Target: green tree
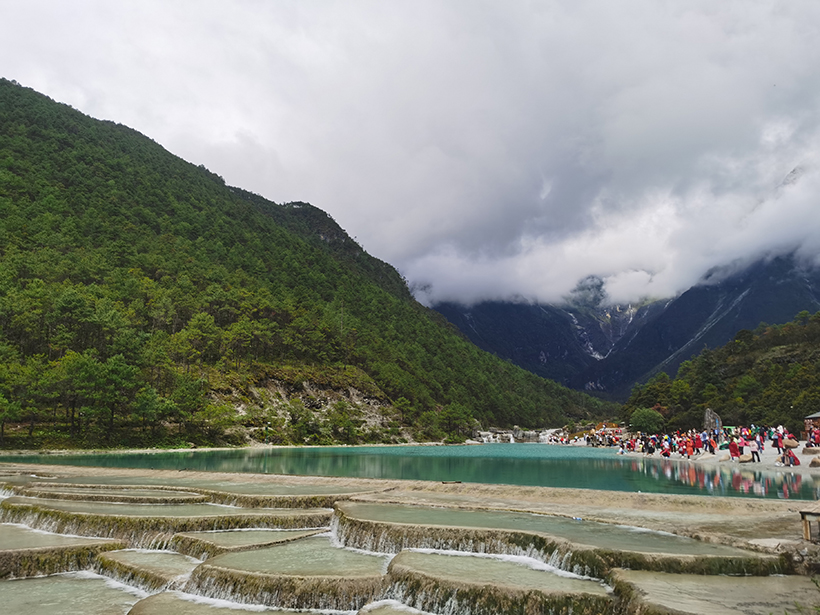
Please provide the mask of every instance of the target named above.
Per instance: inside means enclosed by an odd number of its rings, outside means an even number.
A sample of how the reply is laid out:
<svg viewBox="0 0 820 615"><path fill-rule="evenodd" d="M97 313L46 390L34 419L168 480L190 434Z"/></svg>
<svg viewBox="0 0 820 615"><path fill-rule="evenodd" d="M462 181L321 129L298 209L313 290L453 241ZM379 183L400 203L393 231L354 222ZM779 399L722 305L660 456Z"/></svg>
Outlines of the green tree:
<svg viewBox="0 0 820 615"><path fill-rule="evenodd" d="M438 417L438 423L440 427L447 435L447 441L451 443L459 442L463 442L470 433L470 428L473 418L468 408L456 402L444 406Z"/></svg>
<svg viewBox="0 0 820 615"><path fill-rule="evenodd" d="M19 402L11 402L4 396L0 392L0 447L5 443L5 428L6 424L18 421L20 417L20 410L21 410Z"/></svg>
<svg viewBox="0 0 820 615"><path fill-rule="evenodd" d="M660 433L664 432L665 421L664 417L657 411L650 408L639 408L632 413L630 420L630 427L632 431L638 431L651 434Z"/></svg>

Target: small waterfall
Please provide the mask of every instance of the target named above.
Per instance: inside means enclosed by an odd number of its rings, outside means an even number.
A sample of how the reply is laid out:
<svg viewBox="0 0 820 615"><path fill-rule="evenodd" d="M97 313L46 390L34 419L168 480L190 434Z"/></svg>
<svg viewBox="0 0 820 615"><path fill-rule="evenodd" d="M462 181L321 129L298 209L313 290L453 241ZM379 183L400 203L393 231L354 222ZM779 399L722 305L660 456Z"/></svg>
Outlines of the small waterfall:
<svg viewBox="0 0 820 615"><path fill-rule="evenodd" d="M398 557L391 566L389 576L391 583L384 593L386 597L420 610L449 615L494 615L498 613L564 613L576 615L599 615L613 612L614 601L612 595L601 591L599 585L593 584L597 592L572 592L511 589L502 585L474 583L467 579L459 581L453 578L434 576L399 563Z"/></svg>
<svg viewBox="0 0 820 615"><path fill-rule="evenodd" d="M245 572L218 567L205 563L195 569L184 589L185 592L196 594L211 598L249 604L259 604L286 609L307 609L349 611L357 611L367 604L382 597L385 589L385 576L352 578L319 576L305 577Z"/></svg>
<svg viewBox="0 0 820 615"><path fill-rule="evenodd" d="M348 518L338 509L331 522L331 532L333 539L338 545L370 552L396 554L405 549L447 551L522 557L530 558L554 568L583 577L598 578L603 577L607 566L591 551L572 551L570 543L556 539L549 539L540 535L511 531L394 524Z"/></svg>
<svg viewBox="0 0 820 615"><path fill-rule="evenodd" d="M161 550L124 550L98 556L94 563L94 570L100 574L127 585L139 588L149 593L154 593L165 590L180 590L185 586L193 570L201 561L169 551ZM184 557L188 564L179 565L179 559ZM134 554L139 556L137 560L133 560ZM128 561L129 555L133 561ZM175 575L173 570L178 571Z"/></svg>
<svg viewBox="0 0 820 615"><path fill-rule="evenodd" d="M331 515L331 511L312 514L295 514L291 516L273 515L269 517L257 515L237 515L217 517L138 517L123 515L76 513L43 507L23 502L12 502L4 500L0 502L0 522L20 523L33 528L57 533L124 540L130 547L152 549L166 548L175 533L183 532L251 528L284 528L293 529L321 527L327 524Z"/></svg>
<svg viewBox="0 0 820 615"><path fill-rule="evenodd" d="M515 441L514 437L512 433L510 433L509 436L509 443L515 443Z"/></svg>
<svg viewBox="0 0 820 615"><path fill-rule="evenodd" d="M7 550L0 552L0 578L23 578L35 576L44 576L62 572L83 570L91 567L98 556L103 552L122 548L124 545L112 541L95 545L61 546Z"/></svg>

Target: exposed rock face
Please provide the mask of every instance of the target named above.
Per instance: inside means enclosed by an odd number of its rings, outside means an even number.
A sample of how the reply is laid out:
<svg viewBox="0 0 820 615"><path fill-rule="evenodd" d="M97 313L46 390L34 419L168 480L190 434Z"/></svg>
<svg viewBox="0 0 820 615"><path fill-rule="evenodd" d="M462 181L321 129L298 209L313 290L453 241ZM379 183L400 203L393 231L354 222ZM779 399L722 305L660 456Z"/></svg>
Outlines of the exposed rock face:
<svg viewBox="0 0 820 615"><path fill-rule="evenodd" d="M564 305L488 302L466 307L450 303L433 306L478 346L537 374L577 389L606 392L625 399L635 382L642 382L661 370L673 376L681 363L707 347L714 348L729 342L742 329L754 330L761 322L776 324L790 322L799 311L820 311L820 269L805 269L792 255L757 262L741 272L729 267L709 272L699 283L677 297L636 305L607 305L601 280L584 280Z"/></svg>

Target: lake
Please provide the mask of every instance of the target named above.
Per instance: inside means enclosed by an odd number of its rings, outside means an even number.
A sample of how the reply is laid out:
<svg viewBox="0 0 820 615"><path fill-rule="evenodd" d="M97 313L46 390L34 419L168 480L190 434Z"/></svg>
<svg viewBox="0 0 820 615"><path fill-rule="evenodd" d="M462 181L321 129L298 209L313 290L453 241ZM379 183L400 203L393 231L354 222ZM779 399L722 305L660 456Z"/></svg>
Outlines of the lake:
<svg viewBox="0 0 820 615"><path fill-rule="evenodd" d="M5 461L28 463L56 463L66 465L322 476L467 482L679 494L785 498L811 500L818 499L819 485L810 477L788 472L764 472L736 466L700 466L679 461L616 456L614 449L536 444L514 443L473 446L390 446L265 448L195 451L45 455L26 455L0 458Z"/></svg>

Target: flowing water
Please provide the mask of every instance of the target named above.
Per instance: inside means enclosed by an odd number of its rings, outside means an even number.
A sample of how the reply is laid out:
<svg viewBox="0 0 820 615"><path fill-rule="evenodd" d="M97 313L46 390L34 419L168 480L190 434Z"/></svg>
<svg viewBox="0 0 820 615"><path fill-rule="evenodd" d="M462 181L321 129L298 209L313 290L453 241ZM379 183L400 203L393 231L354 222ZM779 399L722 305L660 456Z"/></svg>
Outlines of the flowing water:
<svg viewBox="0 0 820 615"><path fill-rule="evenodd" d="M617 577L634 585L643 595L644 602L682 613L697 615L767 615L783 613L815 613L820 603L820 592L810 578L799 576L752 577L733 577L673 574L641 571L617 571ZM801 605L799 611L795 604Z"/></svg>
<svg viewBox="0 0 820 615"><path fill-rule="evenodd" d="M137 603L130 612L129 615L196 615L242 615L243 613L256 612L283 614L303 612L299 611L268 608L257 605L245 605L229 601L212 599L176 591L165 591L146 598Z"/></svg>
<svg viewBox="0 0 820 615"><path fill-rule="evenodd" d="M572 612L578 615L620 612L618 586L633 588L649 605L689 613L780 613L790 597L809 605L818 592L806 577L741 578L717 575L781 573L777 558L661 532L543 514L454 508L403 504L343 501L362 489L340 489L332 485L287 485L188 478L182 473L172 480L147 477L1 477L23 493L48 497L7 497L2 506L5 518L43 527L64 523L64 532L118 536L127 546L149 546L178 551L122 548L93 539L35 531L18 524L0 524L0 556L39 558L38 549L72 546L89 551L85 559L45 558L64 566L46 571L92 568L107 578L88 572L0 581L1 613L127 613L136 601L132 615L219 613L289 608L383 615L418 613L471 615L504 612ZM814 494L810 478L799 484L790 473L761 478L746 470L716 467L709 475L694 465L613 458L608 450L518 444L465 447L387 447L264 450L264 455L296 451L295 458L279 460L291 473L412 478L432 473L448 480L533 484L557 481L563 486L652 491L645 486L700 488L711 484L709 494L737 483L734 495ZM331 512L311 498L322 497L331 502L339 496L330 534L320 529L281 530L263 529L289 519L289 527L328 525ZM228 454L251 454L239 464L247 472L254 467L255 451L185 453L186 468L204 459L205 465L221 463L198 455ZM294 497L293 509L250 506L249 501L269 503L277 496ZM620 565L634 570L615 570L614 592L599 581ZM696 575L637 571L651 563L650 571L707 572ZM134 460L133 456L106 455L87 459ZM208 498L212 503L179 502L178 497ZM50 456L41 460L66 462L77 458ZM79 528L87 517L100 527ZM117 534L111 524L129 526ZM150 598L135 587L158 593ZM249 508L212 502L245 503ZM147 456L155 465L161 454ZM774 488L759 487L770 479Z"/></svg>
<svg viewBox="0 0 820 615"><path fill-rule="evenodd" d="M818 498L818 488L812 478L786 472L765 472L734 466L703 467L680 461L616 456L613 449L537 444L487 444L478 446L308 447L145 453L123 453L15 456L13 460L23 463L52 463L93 466L326 476L468 482L686 494L784 498L813 500Z"/></svg>
<svg viewBox="0 0 820 615"><path fill-rule="evenodd" d="M210 480L199 478L187 478L180 476L172 481L175 488L203 489L245 495L294 496L317 495L348 495L362 493L362 488L342 487L330 484L320 485L315 484L291 485L263 482L249 482L217 480ZM76 476L57 479L60 483L71 484L78 483L103 487L136 485L143 486L159 485L167 486L169 482L166 478L115 476ZM84 465L74 463L74 455L60 458L60 460L71 458L72 462L65 465ZM20 483L20 478L9 479ZM46 479L53 483L55 478ZM167 495L169 491L159 490ZM52 488L58 488L55 484Z"/></svg>
<svg viewBox="0 0 820 615"><path fill-rule="evenodd" d="M36 497L62 499L80 499L117 502L148 503L173 503L202 502L206 501L206 497L200 494L179 490L123 488L113 488L101 485L88 485L73 487L67 485L45 484L36 484L17 488L15 492L21 495Z"/></svg>
<svg viewBox="0 0 820 615"><path fill-rule="evenodd" d="M359 612L360 615L434 615L428 612L419 610L403 604L395 600L381 600L365 606Z"/></svg>
<svg viewBox="0 0 820 615"><path fill-rule="evenodd" d="M159 550L137 549L126 549L106 553L99 557L107 562L112 562L123 567L146 571L170 581L177 578L188 576L201 561L175 552Z"/></svg>
<svg viewBox="0 0 820 615"><path fill-rule="evenodd" d="M0 550L29 549L99 544L103 542L108 542L108 539L92 538L64 535L32 529L23 525L17 524L0 523Z"/></svg>
<svg viewBox="0 0 820 615"><path fill-rule="evenodd" d="M281 530L259 529L249 529L245 530L234 530L212 531L182 533L176 535L210 543L224 548L247 547L266 545L283 542L287 542L315 534L320 530Z"/></svg>
<svg viewBox="0 0 820 615"><path fill-rule="evenodd" d="M318 514L328 512L323 509L269 509L263 508L251 509L205 503L201 504L147 504L98 502L14 497L5 500L10 504L20 504L68 512L129 517L218 517L241 516L284 516Z"/></svg>
<svg viewBox="0 0 820 615"><path fill-rule="evenodd" d="M458 583L499 586L523 590L534 590L544 592L590 593L600 595L607 595L607 589L598 581L581 579L573 576L555 574L549 571L533 569L515 562L497 558L479 557L472 555L446 554L405 551L394 558L393 565L417 571L423 574Z"/></svg>
<svg viewBox="0 0 820 615"><path fill-rule="evenodd" d="M387 562L387 556L362 553L333 546L329 538L317 536L271 547L222 555L207 561L210 565L247 572L302 576L366 577L382 575Z"/></svg>
<svg viewBox="0 0 820 615"><path fill-rule="evenodd" d="M83 572L59 574L43 577L0 581L2 612L15 615L111 615L128 613L132 605L145 596L145 592L130 588L93 573Z"/></svg>
<svg viewBox="0 0 820 615"><path fill-rule="evenodd" d="M451 508L440 508L393 504L376 504L353 502L345 502L338 505L340 510L346 515L356 519L423 526L482 528L494 530L516 530L560 537L575 543L608 549L649 553L664 553L685 555L748 556L749 552L727 546L704 542L681 536L638 528L578 520L557 516L526 513L466 510Z"/></svg>

